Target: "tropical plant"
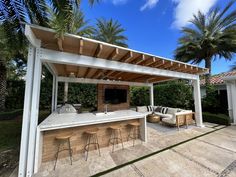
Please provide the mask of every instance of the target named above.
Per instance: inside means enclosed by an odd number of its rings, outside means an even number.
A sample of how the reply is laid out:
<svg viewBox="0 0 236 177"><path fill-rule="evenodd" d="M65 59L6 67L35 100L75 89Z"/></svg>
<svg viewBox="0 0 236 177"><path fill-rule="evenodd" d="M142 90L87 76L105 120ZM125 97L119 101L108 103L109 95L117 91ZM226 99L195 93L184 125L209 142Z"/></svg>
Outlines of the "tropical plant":
<svg viewBox="0 0 236 177"><path fill-rule="evenodd" d="M204 14L199 11L197 15L194 15L192 20L190 21L192 25L189 27L183 27L182 31L183 35L178 41L179 45L175 51L175 58L180 61L187 62L191 62L195 64L200 64L203 60L205 63L205 67L209 69L209 74L206 74L205 78L206 80L206 85L210 84L211 69L212 61L218 58L223 58L227 60L232 60L233 55L236 51L236 11L234 8L230 13L229 10L236 1L232 1L222 10L215 8L211 9L208 14Z"/></svg>
<svg viewBox="0 0 236 177"><path fill-rule="evenodd" d="M24 63L25 63L26 49L27 43L25 39L23 38L23 34L19 34L20 32L15 29L13 24L6 21L5 22L1 24L0 29L0 76L0 110L4 110L5 109L6 89L6 83L8 64L12 59L16 61L20 60Z"/></svg>
<svg viewBox="0 0 236 177"><path fill-rule="evenodd" d="M73 12L69 18L65 18L65 14L60 12L60 11L50 8L48 8L48 11L50 15L48 16L49 20L48 26L49 26L56 31L56 37L59 38L63 39L63 37L66 32L68 33L80 35L80 36L91 37L94 31L94 29L92 26L88 25L88 21L86 20L85 19L83 12L78 9L80 8L73 8Z"/></svg>
<svg viewBox="0 0 236 177"><path fill-rule="evenodd" d="M113 19L107 20L103 18L99 19L97 19L96 27L95 31L95 35L94 38L100 41L106 42L112 44L118 45L124 47L128 47L127 43L126 45L127 37L123 34L125 31L125 30L121 25L118 21L114 21Z"/></svg>

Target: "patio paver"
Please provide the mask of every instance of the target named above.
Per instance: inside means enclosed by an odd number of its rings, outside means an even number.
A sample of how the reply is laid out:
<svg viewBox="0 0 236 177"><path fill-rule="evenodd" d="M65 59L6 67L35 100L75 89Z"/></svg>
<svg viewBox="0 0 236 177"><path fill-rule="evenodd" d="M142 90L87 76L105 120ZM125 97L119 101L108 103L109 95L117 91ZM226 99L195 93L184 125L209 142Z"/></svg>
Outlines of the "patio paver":
<svg viewBox="0 0 236 177"><path fill-rule="evenodd" d="M235 132L235 127L228 127L198 138L184 143L173 148L145 158L134 163L130 164L106 174L105 176L119 177L128 175L132 177L141 176L217 176L229 165L236 159L235 152L231 150L234 143L231 142L233 137L235 137L234 130ZM215 130L215 124L212 128L208 127L201 128L190 125L189 129L181 128L179 132L175 128L163 127L163 125L155 124L148 124L148 143L140 143L140 141L136 142L134 148L132 145L132 141L125 143L125 148L123 151L120 146L116 147L115 153L111 153L111 147L103 148L101 150L102 157L99 157L97 151L91 151L88 161L85 161L83 155L74 155L73 166L69 165L69 158L59 159L57 169L53 172L53 162L44 163L38 174L34 176L40 177L45 176L45 177L54 176L80 176L82 177L94 175L130 161L173 145L198 136L210 131ZM225 145L230 144L230 149L226 149L207 143L205 137L210 137L209 140L214 140L218 138L226 142ZM231 140L226 137L230 136ZM232 169L230 174L234 172Z"/></svg>

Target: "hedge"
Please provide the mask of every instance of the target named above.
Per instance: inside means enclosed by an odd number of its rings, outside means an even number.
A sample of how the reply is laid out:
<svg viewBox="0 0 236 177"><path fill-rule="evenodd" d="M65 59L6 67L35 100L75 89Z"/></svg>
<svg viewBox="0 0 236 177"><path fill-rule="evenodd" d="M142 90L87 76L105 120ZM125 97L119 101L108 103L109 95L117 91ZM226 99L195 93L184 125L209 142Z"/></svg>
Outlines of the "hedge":
<svg viewBox="0 0 236 177"><path fill-rule="evenodd" d="M16 109L16 110L5 112L0 112L0 120L10 120L16 118L18 116L22 115L23 114L23 110L21 109Z"/></svg>
<svg viewBox="0 0 236 177"><path fill-rule="evenodd" d="M206 122L214 123L222 125L228 125L226 126L230 125L230 119L227 115L223 114L215 114L207 112L203 112L203 121Z"/></svg>

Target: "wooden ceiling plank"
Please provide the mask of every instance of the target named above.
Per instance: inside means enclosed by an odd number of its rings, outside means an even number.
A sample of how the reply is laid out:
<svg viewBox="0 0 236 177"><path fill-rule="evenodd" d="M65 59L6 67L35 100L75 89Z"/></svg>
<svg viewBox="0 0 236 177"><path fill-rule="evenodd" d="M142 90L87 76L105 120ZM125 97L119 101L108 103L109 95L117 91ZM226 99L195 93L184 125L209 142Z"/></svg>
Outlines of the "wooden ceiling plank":
<svg viewBox="0 0 236 177"><path fill-rule="evenodd" d="M103 46L102 44L98 44L98 45L95 51L93 56L97 58L99 58L102 52Z"/></svg>
<svg viewBox="0 0 236 177"><path fill-rule="evenodd" d="M129 59L130 61L133 57L133 53L134 52L130 51L124 55L119 61L122 62L129 62Z"/></svg>
<svg viewBox="0 0 236 177"><path fill-rule="evenodd" d="M115 48L110 54L107 58L107 59L111 59L112 60L119 55L119 49L117 48Z"/></svg>
<svg viewBox="0 0 236 177"><path fill-rule="evenodd" d="M63 51L63 42L61 38L57 38L57 42L58 48L60 51Z"/></svg>
<svg viewBox="0 0 236 177"><path fill-rule="evenodd" d="M145 60L144 60L140 63L138 63L145 66L149 66L155 63L156 62L156 58L154 57L150 57L148 58Z"/></svg>
<svg viewBox="0 0 236 177"><path fill-rule="evenodd" d="M79 44L79 54L82 55L83 51L84 43L83 39L80 39Z"/></svg>
<svg viewBox="0 0 236 177"><path fill-rule="evenodd" d="M145 61L145 57L146 59L145 55L141 55L140 61L139 59L135 64L137 65L140 64Z"/></svg>

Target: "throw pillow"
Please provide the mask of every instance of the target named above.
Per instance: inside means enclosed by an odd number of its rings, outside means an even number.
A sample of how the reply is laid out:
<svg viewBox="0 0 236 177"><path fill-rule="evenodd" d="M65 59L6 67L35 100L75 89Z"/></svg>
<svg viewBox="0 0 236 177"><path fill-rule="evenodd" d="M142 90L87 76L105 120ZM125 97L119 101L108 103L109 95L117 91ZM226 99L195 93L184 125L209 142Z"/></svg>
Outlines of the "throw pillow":
<svg viewBox="0 0 236 177"><path fill-rule="evenodd" d="M160 112L161 113L162 106L157 106L155 110L156 112Z"/></svg>

